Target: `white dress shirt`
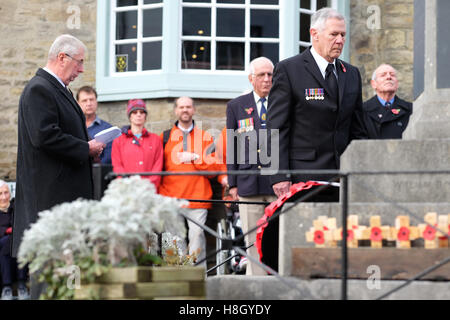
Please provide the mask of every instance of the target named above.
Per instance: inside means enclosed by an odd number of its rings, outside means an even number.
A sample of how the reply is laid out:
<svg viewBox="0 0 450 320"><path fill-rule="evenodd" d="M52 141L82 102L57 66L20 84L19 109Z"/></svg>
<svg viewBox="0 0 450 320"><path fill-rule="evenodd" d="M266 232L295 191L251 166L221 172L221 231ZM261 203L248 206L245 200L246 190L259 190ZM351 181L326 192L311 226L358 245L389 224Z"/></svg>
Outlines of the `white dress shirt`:
<svg viewBox="0 0 450 320"><path fill-rule="evenodd" d="M325 79L326 74L326 70L328 66L329 62L327 60L317 53L317 51L313 48L315 47L311 47L311 53L317 64L319 68L324 79ZM336 71L336 60L335 58L332 64L335 66L334 71L334 73L336 77L337 80L338 78L338 76Z"/></svg>
<svg viewBox="0 0 450 320"><path fill-rule="evenodd" d="M259 95L254 92L256 91L253 91L253 95L255 100L255 103L257 107L258 116L261 117L261 108L262 108L260 99L262 98L258 96ZM268 96L264 98L266 98L266 100L264 105L266 109L267 111L268 97Z"/></svg>

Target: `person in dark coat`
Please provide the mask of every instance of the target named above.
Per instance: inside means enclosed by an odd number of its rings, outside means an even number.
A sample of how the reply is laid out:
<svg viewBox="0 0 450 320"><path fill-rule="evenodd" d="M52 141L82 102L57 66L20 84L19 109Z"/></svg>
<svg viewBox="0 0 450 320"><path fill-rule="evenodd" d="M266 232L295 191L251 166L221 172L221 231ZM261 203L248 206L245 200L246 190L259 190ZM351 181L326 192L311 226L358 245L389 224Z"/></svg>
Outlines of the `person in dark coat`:
<svg viewBox="0 0 450 320"><path fill-rule="evenodd" d="M18 300L25 300L29 299L29 293L26 284L28 276L28 269L26 265L24 268L18 268L17 259L12 257L11 256L11 242L12 224L14 212L14 199L11 199L11 193L8 185L2 180L0 180L0 268L2 284L3 287L1 297L2 300L13 300L13 293L12 286L15 274L18 281Z"/></svg>
<svg viewBox="0 0 450 320"><path fill-rule="evenodd" d="M363 103L364 119L368 134L369 139L401 139L404 131L409 123L409 119L413 111L412 103L406 101L401 99L396 95L399 85L397 77L397 71L391 65L385 64L381 64L375 71L372 76L371 85L375 92L375 96Z"/></svg>
<svg viewBox="0 0 450 320"><path fill-rule="evenodd" d="M36 74L25 87L20 98L18 116L18 143L16 193L16 209L13 230L12 256L16 258L24 231L38 219L38 212L49 209L58 204L73 201L78 198L93 199L92 159L99 156L105 145L95 140L88 140L88 135L82 110L67 87L84 69L83 65L86 48L81 41L70 35L61 35L54 42L49 50L48 61L45 68L39 68Z"/></svg>
<svg viewBox="0 0 450 320"><path fill-rule="evenodd" d="M275 68L272 88L270 94L267 129L271 130L271 138L279 142L279 170L304 170L339 169L340 157L352 140L366 138L367 134L362 119L362 94L360 73L357 68L339 59L345 42L346 32L345 18L334 9L324 8L315 13L312 17L310 31L313 46L300 54L279 62ZM292 183L333 179L328 175L294 175L290 178L283 174L277 174L270 177L276 196L282 196L288 192ZM338 188L330 187L309 201L317 202L328 201L339 201ZM278 137L273 129L278 129ZM272 140L271 145L277 145Z"/></svg>
<svg viewBox="0 0 450 320"><path fill-rule="evenodd" d="M273 64L270 60L264 57L260 57L253 60L250 64L249 80L253 87L253 91L229 101L227 105L227 128L232 134L226 136L234 140L227 144L227 170L231 171L244 170L260 170L266 164L261 162L260 154L268 155L265 146L267 134L260 136L261 131L266 131L267 111L267 105L272 84ZM240 200L246 202L272 202L276 200L268 175L228 175L229 193L233 200ZM265 206L255 205L239 204L239 210L243 233L256 226L258 221L264 214ZM265 271L249 261L246 270L246 275L266 275ZM256 231L246 236L247 246L256 241ZM255 245L248 250L250 256L258 258L258 254ZM239 147L242 142L244 149ZM244 142L248 137L249 143Z"/></svg>

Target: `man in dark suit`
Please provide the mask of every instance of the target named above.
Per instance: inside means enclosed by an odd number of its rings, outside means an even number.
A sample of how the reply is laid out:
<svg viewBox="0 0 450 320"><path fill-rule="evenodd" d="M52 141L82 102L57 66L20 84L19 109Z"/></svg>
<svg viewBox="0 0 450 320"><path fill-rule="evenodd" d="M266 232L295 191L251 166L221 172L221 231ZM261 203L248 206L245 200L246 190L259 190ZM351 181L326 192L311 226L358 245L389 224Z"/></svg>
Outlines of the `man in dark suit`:
<svg viewBox="0 0 450 320"><path fill-rule="evenodd" d="M37 220L39 212L64 202L69 202L81 197L87 199L93 198L92 158L100 155L105 145L94 140L89 141L83 112L66 86L84 71L83 66L86 47L81 41L71 35L62 35L55 40L49 51L47 66L39 70L26 86L20 98L18 118L18 137L16 209L13 227L13 233L12 256L16 257L24 231ZM34 286L32 280L32 299L37 299L42 287Z"/></svg>
<svg viewBox="0 0 450 320"><path fill-rule="evenodd" d="M343 50L346 34L346 25L344 17L334 9L324 8L312 15L310 31L312 46L303 53L280 62L275 68L268 112L268 128L271 132L271 138L279 142L279 170L304 170L339 169L340 157L352 139L367 137L362 120L362 104L361 77L357 68L338 59ZM295 175L290 179L285 175L276 174L270 178L276 195L281 196L288 192L292 183L311 180L327 180L334 178L327 175ZM330 201L339 201L338 188L330 187L309 201L315 202ZM277 143L272 140L271 145Z"/></svg>
<svg viewBox="0 0 450 320"><path fill-rule="evenodd" d="M375 71L372 76L371 85L375 91L376 95L363 104L364 120L369 139L401 139L402 135L408 124L413 108L412 103L403 100L396 96L399 84L397 77L397 71L391 66L387 64L381 64Z"/></svg>
<svg viewBox="0 0 450 320"><path fill-rule="evenodd" d="M273 69L273 63L264 56L253 60L250 64L249 80L253 87L252 92L233 99L227 105L227 137L231 139L227 145L227 170L231 171L242 170L259 170L266 165L260 156L267 156L266 143L266 135L259 135L266 130L267 112L267 104L272 83ZM272 202L276 200L270 182L269 175L228 175L228 182L232 199L248 202ZM239 204L239 210L243 233L257 225L257 221L263 216L265 206L255 205ZM265 271L248 260L246 275L266 275ZM246 236L246 244L250 245L256 241L256 231ZM248 250L249 255L258 259L258 255L255 245Z"/></svg>

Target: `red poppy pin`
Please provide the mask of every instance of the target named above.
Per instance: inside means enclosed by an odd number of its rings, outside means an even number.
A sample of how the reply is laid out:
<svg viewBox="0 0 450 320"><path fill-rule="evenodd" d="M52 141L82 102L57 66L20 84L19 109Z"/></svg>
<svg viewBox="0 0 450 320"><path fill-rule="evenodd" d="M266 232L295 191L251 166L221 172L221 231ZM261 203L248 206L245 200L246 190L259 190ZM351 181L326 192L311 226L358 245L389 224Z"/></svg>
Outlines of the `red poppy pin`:
<svg viewBox="0 0 450 320"><path fill-rule="evenodd" d="M371 230L371 234L370 239L373 241L381 241L382 239L382 230L378 227L373 227Z"/></svg>
<svg viewBox="0 0 450 320"><path fill-rule="evenodd" d="M320 245L324 244L325 241L324 232L320 230L318 230L314 232L314 243Z"/></svg>
<svg viewBox="0 0 450 320"><path fill-rule="evenodd" d="M409 241L410 232L409 228L405 227L401 227L398 232L397 237L398 240L401 241Z"/></svg>
<svg viewBox="0 0 450 320"><path fill-rule="evenodd" d="M398 115L399 114L401 109L393 109L391 110L394 115Z"/></svg>
<svg viewBox="0 0 450 320"><path fill-rule="evenodd" d="M343 72L346 73L346 69L343 63L341 62L340 62Z"/></svg>
<svg viewBox="0 0 450 320"><path fill-rule="evenodd" d="M246 108L245 111L246 111L248 115L252 114L254 109L252 108Z"/></svg>
<svg viewBox="0 0 450 320"><path fill-rule="evenodd" d="M436 230L429 225L428 224L424 232L423 233L423 237L425 240L429 240L431 241L435 239L436 234Z"/></svg>

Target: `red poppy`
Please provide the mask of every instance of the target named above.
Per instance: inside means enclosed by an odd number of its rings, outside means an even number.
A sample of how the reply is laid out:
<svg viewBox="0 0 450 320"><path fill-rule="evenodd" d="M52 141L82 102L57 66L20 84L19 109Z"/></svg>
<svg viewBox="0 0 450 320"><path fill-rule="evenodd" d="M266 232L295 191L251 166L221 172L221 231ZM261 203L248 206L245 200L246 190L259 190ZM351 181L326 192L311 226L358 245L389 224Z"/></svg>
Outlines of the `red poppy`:
<svg viewBox="0 0 450 320"><path fill-rule="evenodd" d="M252 114L253 110L253 108L249 108L247 109L244 110L248 113L248 115Z"/></svg>
<svg viewBox="0 0 450 320"><path fill-rule="evenodd" d="M354 240L354 231L352 230L347 230L347 241L351 241ZM341 237L343 237L343 231L341 231Z"/></svg>
<svg viewBox="0 0 450 320"><path fill-rule="evenodd" d="M323 231L319 230L318 230L314 232L314 242L319 245L320 245L324 244L325 240L324 238L324 234Z"/></svg>
<svg viewBox="0 0 450 320"><path fill-rule="evenodd" d="M393 114L398 115L400 113L400 109L393 109L391 110Z"/></svg>
<svg viewBox="0 0 450 320"><path fill-rule="evenodd" d="M398 240L401 241L409 241L410 232L409 228L405 227L401 227L398 232L397 237Z"/></svg>
<svg viewBox="0 0 450 320"><path fill-rule="evenodd" d="M426 240L434 240L436 235L436 230L429 225L427 225L427 226L423 233L423 238Z"/></svg>
<svg viewBox="0 0 450 320"><path fill-rule="evenodd" d="M371 234L370 239L373 241L381 241L382 239L382 230L378 227L373 227L371 230Z"/></svg>

